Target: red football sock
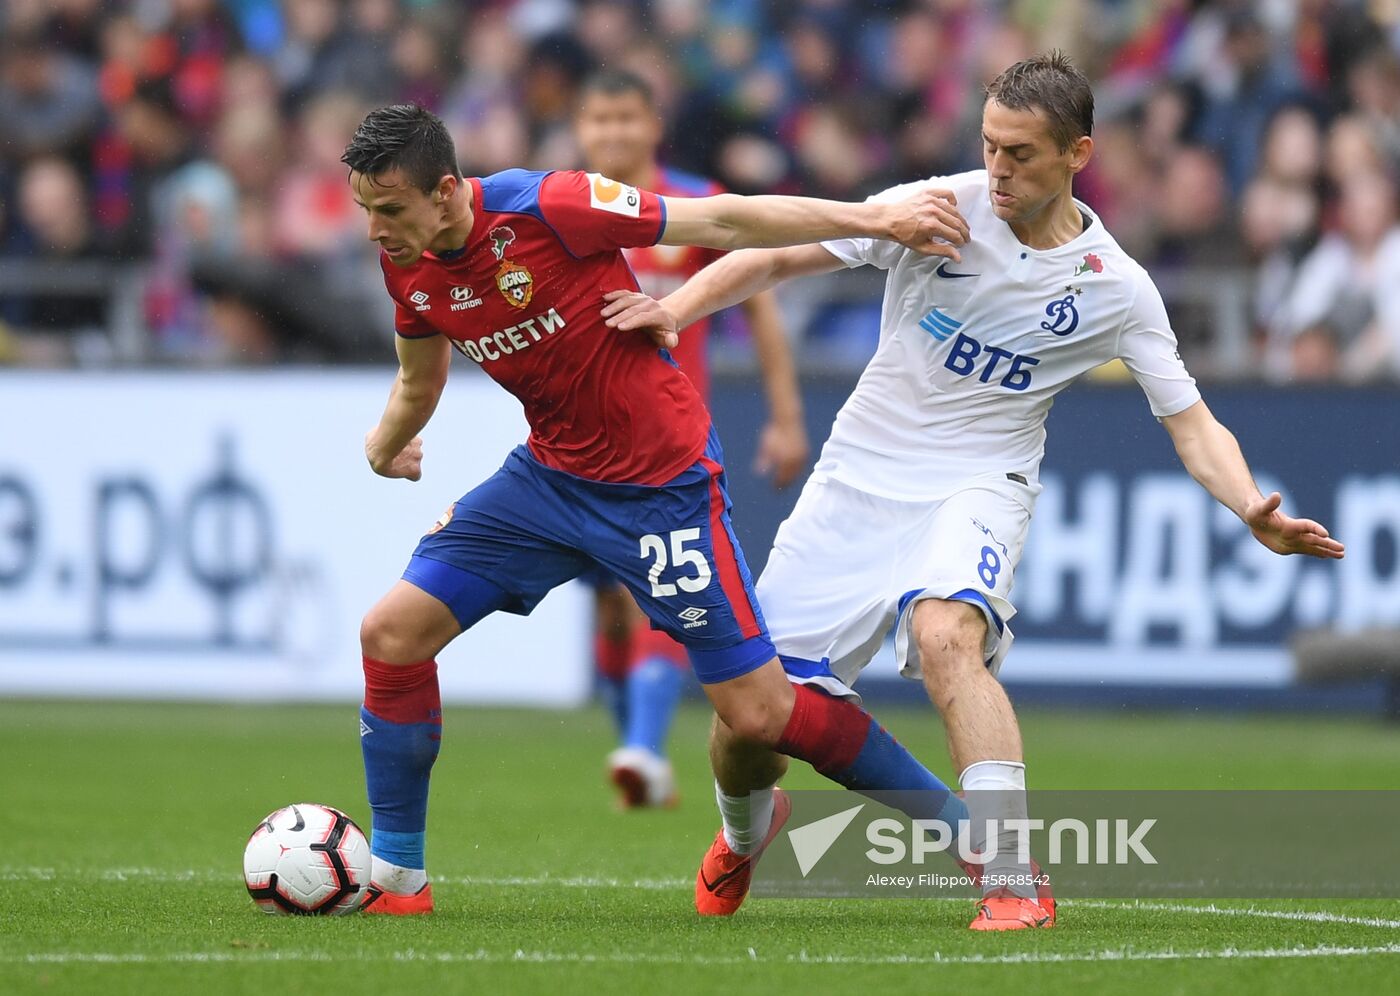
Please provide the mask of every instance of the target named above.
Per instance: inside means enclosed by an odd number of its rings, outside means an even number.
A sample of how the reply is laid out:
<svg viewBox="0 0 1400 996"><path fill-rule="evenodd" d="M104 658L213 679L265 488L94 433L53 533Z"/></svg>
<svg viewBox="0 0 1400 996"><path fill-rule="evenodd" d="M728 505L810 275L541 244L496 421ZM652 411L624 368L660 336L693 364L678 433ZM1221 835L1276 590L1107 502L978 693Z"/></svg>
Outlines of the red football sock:
<svg viewBox="0 0 1400 996"><path fill-rule="evenodd" d="M683 646L665 632L652 629L646 622L638 624L631 636L628 670L634 670L642 664L659 657L683 670L689 671L689 658Z"/></svg>
<svg viewBox="0 0 1400 996"><path fill-rule="evenodd" d="M831 777L850 768L866 742L871 725L871 716L845 700L832 697L804 685L793 685L796 696L791 714L777 746L777 751L808 761L818 772Z"/></svg>
<svg viewBox="0 0 1400 996"><path fill-rule="evenodd" d="M370 713L394 723L417 723L441 721L441 706L436 661L432 660L406 665L392 665L364 656L365 691L364 706Z"/></svg>
<svg viewBox="0 0 1400 996"><path fill-rule="evenodd" d="M594 639L594 656L596 669L601 676L611 681L620 682L626 677L630 655L630 638L626 636L618 638L597 633Z"/></svg>

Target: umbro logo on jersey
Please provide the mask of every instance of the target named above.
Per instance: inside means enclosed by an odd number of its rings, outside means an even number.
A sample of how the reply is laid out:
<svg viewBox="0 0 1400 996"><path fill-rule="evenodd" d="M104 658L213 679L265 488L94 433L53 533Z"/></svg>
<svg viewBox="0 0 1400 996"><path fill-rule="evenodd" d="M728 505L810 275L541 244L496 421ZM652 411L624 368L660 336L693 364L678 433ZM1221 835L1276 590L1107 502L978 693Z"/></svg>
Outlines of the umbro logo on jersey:
<svg viewBox="0 0 1400 996"><path fill-rule="evenodd" d="M945 259L936 269L935 272L939 277L948 278L960 278L975 277L981 275L978 273L958 272L950 271L946 269L950 261Z"/></svg>
<svg viewBox="0 0 1400 996"><path fill-rule="evenodd" d="M431 305L427 303L429 299L429 295L426 292L419 290L409 296L409 301L415 306L415 310L421 312L426 311L431 309Z"/></svg>
<svg viewBox="0 0 1400 996"><path fill-rule="evenodd" d="M450 295L454 303L450 306L450 310L455 312L472 309L482 305L483 301L475 296L473 288L462 285L451 286Z"/></svg>
<svg viewBox="0 0 1400 996"><path fill-rule="evenodd" d="M704 608L692 606L677 614L678 616L685 624L684 628L689 629L697 628L708 624L704 618L707 614L708 610Z"/></svg>

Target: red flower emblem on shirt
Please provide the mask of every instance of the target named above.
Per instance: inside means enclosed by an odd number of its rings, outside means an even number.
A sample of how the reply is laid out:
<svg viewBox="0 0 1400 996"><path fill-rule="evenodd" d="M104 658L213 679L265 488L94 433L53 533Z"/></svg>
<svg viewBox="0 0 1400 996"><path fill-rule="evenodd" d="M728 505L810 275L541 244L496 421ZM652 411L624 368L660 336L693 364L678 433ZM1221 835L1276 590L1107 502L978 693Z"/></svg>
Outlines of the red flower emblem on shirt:
<svg viewBox="0 0 1400 996"><path fill-rule="evenodd" d="M1103 272L1104 268L1102 260L1096 255L1092 253L1089 253L1084 256L1083 261L1080 265L1076 267L1075 274L1077 276L1090 271L1096 274Z"/></svg>

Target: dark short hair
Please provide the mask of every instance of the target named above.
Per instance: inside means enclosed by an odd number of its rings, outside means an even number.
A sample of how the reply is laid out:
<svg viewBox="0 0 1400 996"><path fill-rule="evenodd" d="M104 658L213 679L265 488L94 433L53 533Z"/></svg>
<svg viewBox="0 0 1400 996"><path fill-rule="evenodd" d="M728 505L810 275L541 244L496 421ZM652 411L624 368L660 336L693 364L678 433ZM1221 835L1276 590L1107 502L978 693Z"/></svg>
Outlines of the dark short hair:
<svg viewBox="0 0 1400 996"><path fill-rule="evenodd" d="M630 71L617 69L606 69L597 72L587 78L580 87L579 96L580 105L590 95L599 95L614 97L632 94L639 96L648 107L655 108L655 96L653 88L639 75Z"/></svg>
<svg viewBox="0 0 1400 996"><path fill-rule="evenodd" d="M414 104L398 104L379 108L369 113L358 126L341 159L351 170L374 178L396 168L401 170L410 183L424 192L432 192L443 175L462 176L451 137L442 121L432 112Z"/></svg>
<svg viewBox="0 0 1400 996"><path fill-rule="evenodd" d="M986 86L986 96L1007 108L1015 110L1041 110L1049 121L1051 135L1061 152L1068 149L1077 139L1092 134L1094 101L1091 85L1083 73L1074 66L1068 56L1060 50L1053 50L1016 63L1005 70Z"/></svg>

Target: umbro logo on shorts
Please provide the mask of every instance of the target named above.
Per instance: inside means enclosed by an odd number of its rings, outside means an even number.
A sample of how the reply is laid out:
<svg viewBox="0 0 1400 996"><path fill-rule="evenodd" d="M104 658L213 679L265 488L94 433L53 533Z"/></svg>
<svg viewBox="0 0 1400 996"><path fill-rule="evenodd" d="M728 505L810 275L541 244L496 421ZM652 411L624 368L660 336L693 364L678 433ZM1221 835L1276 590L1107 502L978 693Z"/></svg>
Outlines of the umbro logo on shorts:
<svg viewBox="0 0 1400 996"><path fill-rule="evenodd" d="M703 618L707 615L708 610L704 608L692 606L678 613L678 617L685 623L685 629L691 629L707 625L707 621Z"/></svg>

